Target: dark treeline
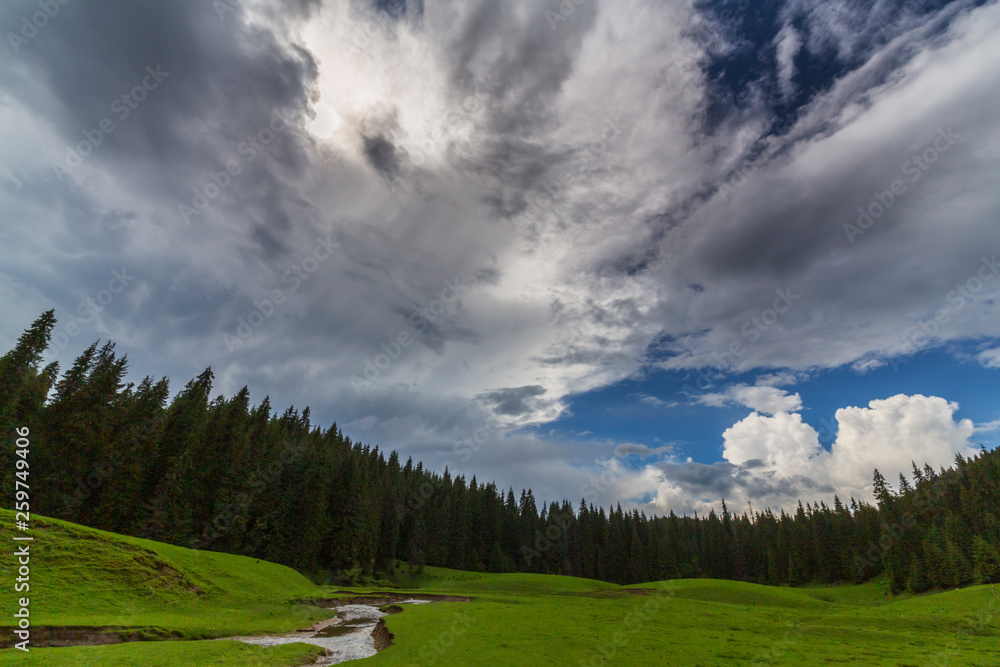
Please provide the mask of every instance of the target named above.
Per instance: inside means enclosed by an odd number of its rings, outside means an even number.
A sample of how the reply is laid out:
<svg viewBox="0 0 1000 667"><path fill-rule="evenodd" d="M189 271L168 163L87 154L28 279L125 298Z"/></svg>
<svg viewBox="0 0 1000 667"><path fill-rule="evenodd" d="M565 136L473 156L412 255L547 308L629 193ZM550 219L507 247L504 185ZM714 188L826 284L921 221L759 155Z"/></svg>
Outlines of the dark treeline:
<svg viewBox="0 0 1000 667"><path fill-rule="evenodd" d="M1000 575L1000 450L984 451L945 470L913 466L913 481L901 477L895 491L875 471L876 505L855 501L799 505L794 513L712 511L705 517L656 516L564 502L538 505L530 490L519 492L422 469L422 465L350 440L334 425L324 429L310 422L309 408L273 413L268 398L252 407L246 387L231 398L211 397L213 375L207 369L170 400L167 379L124 384L128 361L115 353L114 344L91 345L61 377L55 364L40 366L56 319L50 310L39 318L0 361L0 425L7 436L0 458L4 507L13 508L15 455L13 428L29 427L32 511L107 530L198 548L248 555L282 563L311 574L330 573L342 581L391 573L395 560L476 571L566 574L623 583L690 577L707 577L792 585L810 582L860 582L885 573L894 590L923 590L997 580Z"/></svg>

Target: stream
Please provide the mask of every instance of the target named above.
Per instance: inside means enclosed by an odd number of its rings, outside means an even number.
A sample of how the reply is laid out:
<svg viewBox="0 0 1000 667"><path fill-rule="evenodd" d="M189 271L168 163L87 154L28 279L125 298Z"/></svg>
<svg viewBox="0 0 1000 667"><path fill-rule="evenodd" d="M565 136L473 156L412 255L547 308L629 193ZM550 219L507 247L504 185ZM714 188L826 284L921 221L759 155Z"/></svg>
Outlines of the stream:
<svg viewBox="0 0 1000 667"><path fill-rule="evenodd" d="M374 656L377 651L372 633L381 618L386 615L376 606L365 604L347 604L331 608L337 611L336 617L320 623L308 630L276 636L230 637L225 639L265 646L272 646L291 643L306 643L316 645L326 649L327 655L319 658L315 665L333 665L348 661ZM426 600L402 600L399 604L424 604Z"/></svg>

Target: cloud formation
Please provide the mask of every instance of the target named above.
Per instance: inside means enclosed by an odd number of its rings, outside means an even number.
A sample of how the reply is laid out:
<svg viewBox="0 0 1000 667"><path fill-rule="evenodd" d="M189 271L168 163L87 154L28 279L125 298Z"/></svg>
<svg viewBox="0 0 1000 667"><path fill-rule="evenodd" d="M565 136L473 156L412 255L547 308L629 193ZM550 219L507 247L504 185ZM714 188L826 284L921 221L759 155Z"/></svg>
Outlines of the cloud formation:
<svg viewBox="0 0 1000 667"><path fill-rule="evenodd" d="M724 393L710 393L701 395L697 397L698 402L711 406L720 407L729 404L741 405L763 413L770 414L794 412L802 408L801 398L798 393L790 394L784 390L773 386L750 386L743 384L738 384L728 388Z"/></svg>
<svg viewBox="0 0 1000 667"><path fill-rule="evenodd" d="M976 358L981 364L987 368L1000 368L1000 348L995 348L986 350L978 354Z"/></svg>
<svg viewBox="0 0 1000 667"><path fill-rule="evenodd" d="M725 498L731 507L745 507L749 502L758 508L793 509L799 500L813 498L830 502L835 492L844 502L851 498L872 502L872 471L877 468L892 485L901 473L909 478L912 465L952 466L956 454L969 457L975 449L970 441L975 429L971 420L954 418L959 405L938 397L898 395L871 401L867 407L845 407L836 411L837 435L829 450L820 445L818 432L797 413L779 412L769 416L754 412L723 432L723 462L711 464L664 462L648 466L644 479L651 480L635 498L655 493L648 505L660 511L706 511L710 507L719 507L719 498Z"/></svg>
<svg viewBox="0 0 1000 667"><path fill-rule="evenodd" d="M965 1L927 9L913 3L785 2L773 7L772 25L750 29L716 3L590 0L553 25L544 3L453 0L376 5L314 1L197 3L110 1L66 4L36 35L0 56L0 182L3 186L0 343L7 344L45 307L80 327L55 353L64 366L96 336L116 338L140 371L173 376L176 385L211 365L225 394L247 385L279 404L312 405L315 419L352 425L352 435L442 466L450 461L482 475L571 497L613 455L645 455L630 441L594 443L524 435L566 414L570 397L660 369L771 370L772 379L700 397L702 404L745 406L757 412L725 432L728 458L705 467L661 461L656 468L622 466L611 488L623 498L655 493L655 507L693 507L728 490L770 498L824 494L837 482L862 490L846 458L816 470L784 467L820 459L798 395L779 389L803 372L851 364L867 370L935 345L1000 337L995 224L1000 208L994 181L1000 143L999 5ZM882 433L875 417L908 424L927 409L937 440L958 448L962 429L947 431L943 407L910 399L909 408L886 404L844 413L842 451ZM0 26L16 33L35 4L24 0L0 8ZM98 301L115 270L135 277L106 304ZM490 436L468 460L454 450L481 428ZM639 402L668 410L678 405L645 395ZM947 447L928 444L916 450L936 458ZM979 363L996 368L995 350L986 350Z"/></svg>

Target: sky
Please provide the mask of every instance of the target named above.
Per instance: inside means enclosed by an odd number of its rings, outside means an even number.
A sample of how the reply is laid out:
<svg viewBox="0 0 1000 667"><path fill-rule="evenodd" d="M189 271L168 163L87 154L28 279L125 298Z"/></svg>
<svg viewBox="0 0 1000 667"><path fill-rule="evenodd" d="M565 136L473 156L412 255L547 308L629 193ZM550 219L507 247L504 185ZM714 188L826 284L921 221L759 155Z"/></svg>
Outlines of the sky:
<svg viewBox="0 0 1000 667"><path fill-rule="evenodd" d="M248 384L252 401L310 409L314 423L450 472L533 492L537 498L638 508L650 515L704 513L711 507L792 509L798 501L870 500L874 467L892 483L914 463L941 467L1000 441L1000 188L996 188L1000 164L1000 7L995 1L706 2L631 0L146 0L10 0L0 13L0 347L6 350L42 311L54 307L58 320L49 357L65 368L95 339L114 340L130 360L130 380L168 375L175 392L209 365L227 397Z"/></svg>

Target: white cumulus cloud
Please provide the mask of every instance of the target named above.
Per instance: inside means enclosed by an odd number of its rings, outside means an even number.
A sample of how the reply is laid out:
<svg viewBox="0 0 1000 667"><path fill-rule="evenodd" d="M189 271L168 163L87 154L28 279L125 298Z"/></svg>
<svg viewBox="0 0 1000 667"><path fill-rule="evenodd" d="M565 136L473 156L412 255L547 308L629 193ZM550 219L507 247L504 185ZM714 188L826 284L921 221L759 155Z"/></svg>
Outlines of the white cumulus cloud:
<svg viewBox="0 0 1000 667"><path fill-rule="evenodd" d="M766 416L755 412L723 432L724 446L723 455L726 460L738 465L753 461L763 461L768 468L783 474L792 474L821 454L817 431L802 421L801 415L779 412L772 416Z"/></svg>
<svg viewBox="0 0 1000 667"><path fill-rule="evenodd" d="M835 492L845 503L850 497L871 502L873 469L877 468L894 485L901 472L909 478L913 461L921 468L926 463L935 468L952 466L956 453L968 458L976 451L970 441L975 429L972 420L954 418L959 405L940 397L902 394L870 401L867 407L847 407L837 410L838 434L829 451L820 444L817 431L796 413L778 412L770 416L755 412L724 431L723 461L711 464L667 460L647 467L653 473L634 478L644 483L633 492L633 498L652 496L647 508L654 512L704 512L724 498L731 507L745 507L749 501L756 508L792 509L798 501L831 500Z"/></svg>
<svg viewBox="0 0 1000 667"><path fill-rule="evenodd" d="M912 461L921 466L926 463L936 467L951 465L956 454L971 455L974 449L969 441L974 429L973 421L967 419L955 420L953 416L959 405L939 397L901 394L886 399L870 401L868 408L856 407L841 408L835 415L840 427L830 457L829 478L841 488L861 489L869 487L873 468L877 468L892 482L900 472L909 473Z"/></svg>
<svg viewBox="0 0 1000 667"><path fill-rule="evenodd" d="M725 392L708 394L698 397L698 402L708 405L718 407L731 404L744 406L756 411L771 414L794 412L802 408L801 398L798 393L791 394L782 389L771 386L749 386L745 384L738 384L728 388Z"/></svg>

